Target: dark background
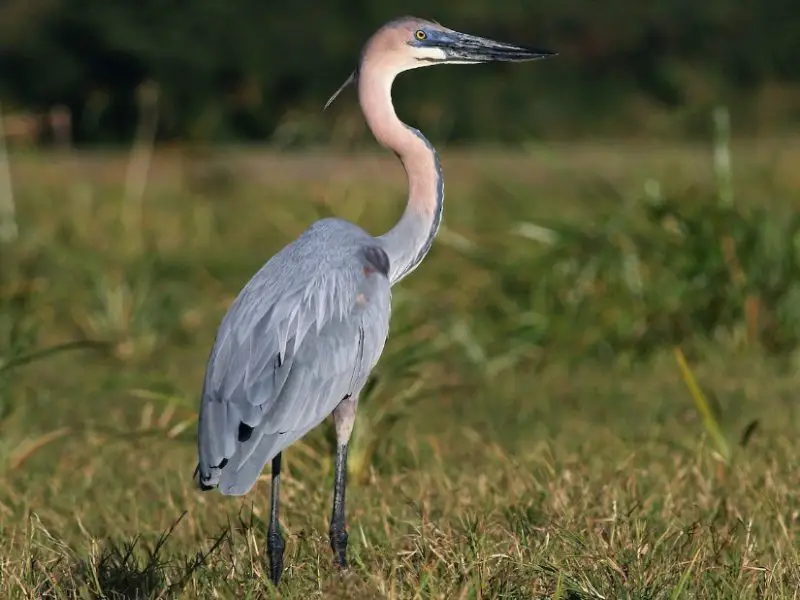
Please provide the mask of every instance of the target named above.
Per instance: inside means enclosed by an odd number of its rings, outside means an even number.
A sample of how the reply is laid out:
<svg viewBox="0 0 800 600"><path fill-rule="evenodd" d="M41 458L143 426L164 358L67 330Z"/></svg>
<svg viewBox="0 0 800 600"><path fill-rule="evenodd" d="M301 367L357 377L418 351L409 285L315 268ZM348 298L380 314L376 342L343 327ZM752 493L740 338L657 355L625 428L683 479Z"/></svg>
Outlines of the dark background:
<svg viewBox="0 0 800 600"><path fill-rule="evenodd" d="M384 22L403 13L434 19L454 29L559 51L559 58L533 65L474 66L467 75L455 66L400 79L395 92L404 119L419 125L435 140L512 142L533 137L575 138L589 136L707 137L710 109L719 103L730 107L737 133L758 134L784 130L800 122L800 7L796 0L648 0L539 0L535 1L444 0L329 0L325 2L256 0L5 0L0 5L0 96L6 112L46 113L59 104L68 107L73 117L73 134L78 142L122 142L130 140L137 124L137 88L147 80L158 84L160 140L231 142L273 140L301 144L328 140L330 121L321 122L320 107L351 71L362 43ZM335 111L340 116L355 112L353 97L345 95Z"/></svg>

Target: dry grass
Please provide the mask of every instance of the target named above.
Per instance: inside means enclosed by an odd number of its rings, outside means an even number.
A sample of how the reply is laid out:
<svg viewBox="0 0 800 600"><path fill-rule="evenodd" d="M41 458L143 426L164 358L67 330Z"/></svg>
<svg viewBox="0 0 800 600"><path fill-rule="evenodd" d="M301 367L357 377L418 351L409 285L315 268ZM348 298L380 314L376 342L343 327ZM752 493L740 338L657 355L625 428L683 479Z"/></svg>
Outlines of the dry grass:
<svg viewBox="0 0 800 600"><path fill-rule="evenodd" d="M444 232L426 263L396 290L392 335L376 374L379 383L363 403L355 452L361 456L348 497L352 568L344 577L333 568L326 534L332 481L329 433L322 428L286 452L281 514L287 538L287 569L280 597L494 599L797 598L800 580L797 545L800 528L795 354L768 355L756 344L739 344L724 336L693 343L688 361L732 449L729 461L722 460L707 433L669 346L642 362L625 357L581 360L578 346L541 346L513 329L520 315L498 285L499 279L529 281L521 255L540 256L541 247L507 233L516 222L558 217L594 224L612 207L640 194L646 178L660 179L664 190L692 200L713 189L709 149L623 147L596 144L511 155L445 151L448 198ZM295 156L284 158L248 153L157 159L143 201L142 248L127 243L123 201L124 160L113 157L20 157L12 163L20 229L18 245L3 251L0 334L0 595L4 598L257 598L278 596L265 580L263 563L268 481L241 500L199 493L192 484L196 404L208 349L226 305L262 261L318 217L331 212L357 221L375 234L389 226L401 209L403 172L380 157ZM776 141L770 149L750 143L735 147L737 203L797 209L797 143ZM65 349L35 361L35 351L76 340L91 340L101 345ZM497 259L490 270L471 259L463 240L485 249Z"/></svg>

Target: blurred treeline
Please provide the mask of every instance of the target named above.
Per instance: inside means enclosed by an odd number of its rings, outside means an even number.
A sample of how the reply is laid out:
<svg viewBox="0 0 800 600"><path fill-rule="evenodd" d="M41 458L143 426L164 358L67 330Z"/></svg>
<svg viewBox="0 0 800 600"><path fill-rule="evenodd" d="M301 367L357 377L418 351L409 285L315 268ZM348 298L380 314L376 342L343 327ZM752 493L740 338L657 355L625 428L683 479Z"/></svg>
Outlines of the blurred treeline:
<svg viewBox="0 0 800 600"><path fill-rule="evenodd" d="M331 0L323 1L226 0L3 0L0 8L0 97L6 110L46 113L56 106L67 107L72 115L72 133L77 141L119 142L131 138L138 120L137 92L143 82L153 81L158 88L159 135L162 139L236 141L274 139L288 144L320 141L331 135L331 116L319 114L324 102L352 70L361 44L382 22L406 13L435 19L455 29L559 51L559 58L530 65L439 68L399 80L395 94L405 119L424 128L434 139L511 141L556 133L560 136L611 134L706 136L709 108L720 103L731 107L737 132L779 131L800 122L800 8L796 0L648 0L536 0L459 0ZM363 133L352 96L345 95L335 110L341 129L357 138Z"/></svg>

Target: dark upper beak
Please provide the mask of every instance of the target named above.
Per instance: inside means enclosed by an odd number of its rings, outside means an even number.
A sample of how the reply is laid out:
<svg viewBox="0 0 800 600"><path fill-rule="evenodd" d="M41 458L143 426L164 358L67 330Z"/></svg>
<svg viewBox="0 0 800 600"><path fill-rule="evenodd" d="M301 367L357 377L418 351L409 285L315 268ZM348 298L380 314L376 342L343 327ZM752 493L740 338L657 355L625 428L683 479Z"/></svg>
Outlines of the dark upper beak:
<svg viewBox="0 0 800 600"><path fill-rule="evenodd" d="M519 62L540 59L557 55L556 53L548 50L529 48L496 41L489 39L453 31L434 44L442 48L448 56L448 62L485 62L494 61Z"/></svg>

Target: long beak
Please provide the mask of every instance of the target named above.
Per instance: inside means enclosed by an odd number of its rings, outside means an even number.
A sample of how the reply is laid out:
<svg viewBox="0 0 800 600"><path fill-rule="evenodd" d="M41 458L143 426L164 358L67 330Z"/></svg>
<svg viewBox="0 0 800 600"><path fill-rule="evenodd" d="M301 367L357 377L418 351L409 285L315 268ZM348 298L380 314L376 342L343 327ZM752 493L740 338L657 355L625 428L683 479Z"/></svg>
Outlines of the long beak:
<svg viewBox="0 0 800 600"><path fill-rule="evenodd" d="M540 59L554 56L558 54L548 50L531 48L510 44L459 32L452 31L438 39L431 41L429 45L441 48L447 56L444 62L465 63L472 63L498 61L509 62L520 62Z"/></svg>

